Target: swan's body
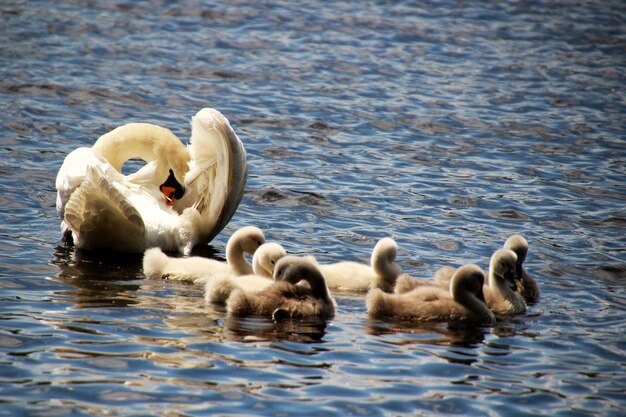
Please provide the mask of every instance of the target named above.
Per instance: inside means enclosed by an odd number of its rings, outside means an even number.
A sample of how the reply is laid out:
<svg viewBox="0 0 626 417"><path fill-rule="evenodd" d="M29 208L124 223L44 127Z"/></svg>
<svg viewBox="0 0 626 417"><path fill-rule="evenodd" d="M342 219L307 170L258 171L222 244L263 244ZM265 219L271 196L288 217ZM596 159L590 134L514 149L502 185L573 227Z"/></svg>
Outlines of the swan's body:
<svg viewBox="0 0 626 417"><path fill-rule="evenodd" d="M280 259L286 255L286 251L277 243L269 242L260 246L254 254L253 259L253 274L239 275L224 273L212 276L204 277L195 281L197 283L205 283L205 299L208 303L219 304L224 304L230 295L235 289L239 289L247 293L252 294L258 293L269 286L274 282L272 278L275 266Z"/></svg>
<svg viewBox="0 0 626 417"><path fill-rule="evenodd" d="M335 303L325 283L324 278L316 263L310 259L291 256L284 256L276 265L274 272L274 283L258 293L252 293L239 289L234 290L226 302L227 313L238 316L253 315L270 316L276 319L295 317L299 318L308 317L331 318L335 313ZM306 281L307 285L295 285L301 281Z"/></svg>
<svg viewBox="0 0 626 417"><path fill-rule="evenodd" d="M198 256L179 258L167 256L160 248L151 248L145 252L143 260L143 271L147 278L165 278L192 282L204 277L221 274L241 275L253 273L253 267L246 259L244 253L254 255L259 247L265 242L265 237L261 230L253 226L246 226L233 233L227 242L226 251L226 262Z"/></svg>
<svg viewBox="0 0 626 417"><path fill-rule="evenodd" d="M397 246L394 240L390 238L382 238L375 246L372 253L369 265L348 261L344 261L331 264L326 264L318 265L326 281L328 288L332 290L357 291L364 292L372 288L380 288L386 291L390 291L393 287L395 280L403 272L395 261L397 254Z"/></svg>
<svg viewBox="0 0 626 417"><path fill-rule="evenodd" d="M391 318L399 320L434 321L450 321L469 320L484 323L495 323L495 317L486 304L483 294L484 275L481 269L475 265L465 265L456 271L451 281L449 291L439 286L420 286L408 292L400 294L388 294L379 289L371 290L366 297L367 313L373 318Z"/></svg>
<svg viewBox="0 0 626 417"><path fill-rule="evenodd" d="M178 251L189 254L194 245L209 241L223 229L234 213L242 197L247 175L246 153L241 142L224 116L215 109L204 108L192 118L191 142L188 148L168 129L145 123L132 123L121 126L100 137L91 148L82 147L75 150L66 157L56 177L57 199L57 210L62 221L62 233L79 248L91 250L106 250L134 253L140 253L151 247L159 247L167 251ZM148 163L134 174L124 176L120 171L126 161L137 156Z"/></svg>
<svg viewBox="0 0 626 417"><path fill-rule="evenodd" d="M515 280L515 272L517 261L517 256L513 251L506 249L500 249L495 251L490 260L489 275L489 285L483 288L486 302L490 309L496 314L507 315L523 313L526 309L526 305L523 298L517 291L517 284Z"/></svg>
<svg viewBox="0 0 626 417"><path fill-rule="evenodd" d="M504 245L504 248L512 250L517 256L516 277L518 292L520 293L527 303L535 303L539 300L540 292L537 282L527 273L523 266L528 250L528 244L525 238L519 235L513 235L507 239Z"/></svg>

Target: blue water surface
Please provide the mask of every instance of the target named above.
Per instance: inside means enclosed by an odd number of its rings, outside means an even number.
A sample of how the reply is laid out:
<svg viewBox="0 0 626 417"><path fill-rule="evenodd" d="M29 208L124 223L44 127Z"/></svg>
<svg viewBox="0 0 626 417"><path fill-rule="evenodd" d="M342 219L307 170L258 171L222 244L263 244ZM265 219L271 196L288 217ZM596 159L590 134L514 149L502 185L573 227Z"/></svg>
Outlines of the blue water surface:
<svg viewBox="0 0 626 417"><path fill-rule="evenodd" d="M8 1L0 2L0 182L3 198L0 214L0 416L358 415L577 416L621 416L626 414L626 6L622 1L427 1L227 1ZM531 246L525 267L538 280L543 297L523 315L501 319L494 327L469 328L384 322L368 319L362 294L337 294L338 312L333 320L276 324L262 318L231 319L221 309L205 305L201 287L143 278L140 257L80 252L61 244L54 180L64 156L77 147L91 145L100 135L126 122L143 121L167 126L187 142L190 117L202 107L215 107L228 117L247 149L250 174L243 199L230 224L203 252L222 258L227 237L241 226L256 225L291 253L315 255L320 262L351 260L366 262L377 239L388 236L397 240L403 270L418 278L430 278L440 266L476 263L486 269L489 256L513 233L523 234Z"/></svg>

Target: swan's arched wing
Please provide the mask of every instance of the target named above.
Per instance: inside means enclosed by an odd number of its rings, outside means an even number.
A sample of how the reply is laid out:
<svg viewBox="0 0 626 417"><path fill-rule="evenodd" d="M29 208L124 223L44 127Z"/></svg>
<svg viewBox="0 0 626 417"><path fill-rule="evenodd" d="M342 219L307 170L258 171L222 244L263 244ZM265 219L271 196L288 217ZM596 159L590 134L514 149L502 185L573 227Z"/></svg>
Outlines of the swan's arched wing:
<svg viewBox="0 0 626 417"><path fill-rule="evenodd" d="M194 222L196 228L201 229L201 234L204 240L210 240L220 232L232 217L242 197L247 177L247 166L245 149L226 118L218 110L206 108L197 113L192 120L192 136L189 151L191 158L190 169L185 178L185 195L177 208L184 207L193 207L199 214Z"/></svg>
<svg viewBox="0 0 626 417"><path fill-rule="evenodd" d="M247 180L248 169L246 152L243 144L230 125L227 119L224 118L225 124L224 128L229 154L229 168L228 191L221 214L218 221L208 239L211 240L226 226L236 211L243 196L244 190Z"/></svg>
<svg viewBox="0 0 626 417"><path fill-rule="evenodd" d="M145 248L145 225L139 212L131 205L120 191L114 186L113 182L99 166L89 165L81 184L71 195L65 206L64 221L72 232L78 246L84 249L104 249L125 252L142 252Z"/></svg>

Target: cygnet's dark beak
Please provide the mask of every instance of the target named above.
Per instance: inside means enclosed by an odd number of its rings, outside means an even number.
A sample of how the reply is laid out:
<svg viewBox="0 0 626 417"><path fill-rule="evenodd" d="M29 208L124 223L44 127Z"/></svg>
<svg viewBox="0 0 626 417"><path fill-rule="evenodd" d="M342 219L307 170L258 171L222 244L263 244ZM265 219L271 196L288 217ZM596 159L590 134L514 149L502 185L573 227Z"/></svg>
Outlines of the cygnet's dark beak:
<svg viewBox="0 0 626 417"><path fill-rule="evenodd" d="M170 169L168 177L164 183L160 185L159 190L164 194L166 201L166 205L172 205L175 200L180 200L183 196L185 191L183 187L176 179L172 169Z"/></svg>
<svg viewBox="0 0 626 417"><path fill-rule="evenodd" d="M481 301L486 304L486 302L482 288L476 293L477 298Z"/></svg>
<svg viewBox="0 0 626 417"><path fill-rule="evenodd" d="M516 270L512 270L514 271L508 271L504 274L504 278L507 283L512 291L517 291L516 275Z"/></svg>
<svg viewBox="0 0 626 417"><path fill-rule="evenodd" d="M276 321L274 322L285 320L290 318L290 315L288 311L282 308L278 308L276 309L275 309L272 315L273 321Z"/></svg>
<svg viewBox="0 0 626 417"><path fill-rule="evenodd" d="M521 281L522 279L522 271L523 271L521 262L516 264L515 273L515 280L517 281Z"/></svg>

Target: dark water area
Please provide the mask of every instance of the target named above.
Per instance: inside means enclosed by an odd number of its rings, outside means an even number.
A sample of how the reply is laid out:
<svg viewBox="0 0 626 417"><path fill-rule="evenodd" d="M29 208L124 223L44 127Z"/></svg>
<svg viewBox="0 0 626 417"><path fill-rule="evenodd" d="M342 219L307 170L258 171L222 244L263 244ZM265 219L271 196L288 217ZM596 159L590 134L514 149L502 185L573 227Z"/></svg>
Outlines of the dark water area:
<svg viewBox="0 0 626 417"><path fill-rule="evenodd" d="M626 410L626 6L623 1L485 2L235 1L218 4L191 0L178 2L142 1L5 1L0 4L0 182L0 416L352 415L623 416ZM400 266L414 277L429 278L442 266L475 263L486 269L489 256L513 233L523 234L531 245L525 268L538 280L543 297L523 315L500 319L495 326L463 328L378 321L367 318L363 294L337 294L338 312L333 320L276 324L261 318L230 319L224 311L204 304L202 287L143 278L140 257L87 253L61 245L54 179L64 157L78 146L89 146L102 134L126 122L144 121L166 126L187 142L190 117L202 107L216 107L228 118L247 149L250 174L243 199L228 227L201 252L223 258L227 237L241 226L256 225L291 253L315 255L321 263L343 260L367 261L376 240L388 236L398 241Z"/></svg>

